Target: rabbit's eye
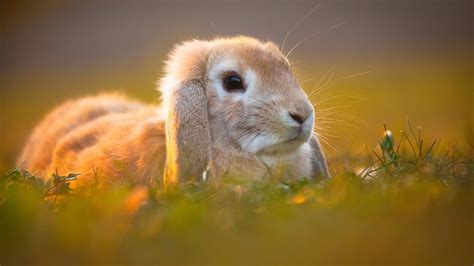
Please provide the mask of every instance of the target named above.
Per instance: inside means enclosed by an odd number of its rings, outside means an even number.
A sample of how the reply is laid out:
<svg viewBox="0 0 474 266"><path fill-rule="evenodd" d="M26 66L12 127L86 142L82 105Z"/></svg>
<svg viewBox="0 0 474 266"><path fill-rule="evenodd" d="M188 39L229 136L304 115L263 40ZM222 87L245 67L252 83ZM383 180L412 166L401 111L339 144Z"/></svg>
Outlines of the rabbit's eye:
<svg viewBox="0 0 474 266"><path fill-rule="evenodd" d="M236 74L233 74L226 76L223 83L225 90L230 91L228 92L244 91L245 89L241 77Z"/></svg>

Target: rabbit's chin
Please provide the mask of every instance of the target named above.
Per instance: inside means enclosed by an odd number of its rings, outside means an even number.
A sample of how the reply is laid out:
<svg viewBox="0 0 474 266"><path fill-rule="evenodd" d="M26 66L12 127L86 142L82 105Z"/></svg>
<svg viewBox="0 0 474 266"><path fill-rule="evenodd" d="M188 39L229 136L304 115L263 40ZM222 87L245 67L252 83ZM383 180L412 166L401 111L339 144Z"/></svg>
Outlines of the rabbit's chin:
<svg viewBox="0 0 474 266"><path fill-rule="evenodd" d="M295 139L291 139L271 146L265 148L258 152L261 154L270 155L288 154L289 153L296 152L301 146L302 145L307 142L307 139L296 138Z"/></svg>

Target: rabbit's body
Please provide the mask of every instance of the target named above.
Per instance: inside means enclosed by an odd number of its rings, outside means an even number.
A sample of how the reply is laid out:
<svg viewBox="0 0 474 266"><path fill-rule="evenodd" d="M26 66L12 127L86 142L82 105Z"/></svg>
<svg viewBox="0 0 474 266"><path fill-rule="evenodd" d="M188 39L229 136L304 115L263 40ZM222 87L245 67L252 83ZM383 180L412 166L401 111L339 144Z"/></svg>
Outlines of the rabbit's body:
<svg viewBox="0 0 474 266"><path fill-rule="evenodd" d="M94 182L95 178L107 179L128 178L133 177L144 179L154 176L159 176L155 173L161 168L160 176L162 172L165 152L164 120L155 107L145 105L118 95L105 94L94 97L88 97L66 102L54 110L39 124L30 137L18 161L20 165L35 174L48 178L52 173L57 171L61 174L70 173L80 173L81 177L72 185L77 185Z"/></svg>
<svg viewBox="0 0 474 266"><path fill-rule="evenodd" d="M260 42L252 38L240 37L228 39L218 39L212 42L194 41L178 46L167 65L167 73L161 84L163 103L157 107L141 104L118 95L101 95L68 102L52 111L37 127L30 138L19 160L19 164L36 174L46 177L57 170L61 175L72 172L81 174L80 179L72 185L79 186L99 182L106 185L109 181L132 178L143 183L156 178L168 185L191 179L196 180L208 169L213 178L228 176L257 180L267 177L276 176L290 178L310 178L316 175L328 176L325 161L316 137L312 133L314 116L312 106L294 78L287 61L274 44Z"/></svg>

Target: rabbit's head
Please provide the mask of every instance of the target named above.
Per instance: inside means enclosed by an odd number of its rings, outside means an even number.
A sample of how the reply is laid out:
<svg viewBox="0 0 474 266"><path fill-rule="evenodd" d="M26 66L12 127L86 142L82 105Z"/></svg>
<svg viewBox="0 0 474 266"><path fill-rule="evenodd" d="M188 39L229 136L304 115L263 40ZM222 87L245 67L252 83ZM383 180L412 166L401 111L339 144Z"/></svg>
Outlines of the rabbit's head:
<svg viewBox="0 0 474 266"><path fill-rule="evenodd" d="M196 178L205 170L210 159L211 142L227 143L241 150L243 155L265 154L269 155L294 151L311 138L314 120L314 112L311 104L295 78L288 61L276 45L270 42L264 43L252 38L244 37L235 37L210 41L190 41L179 45L171 55L166 68L167 73L160 83L164 106L167 111L166 131L167 141L167 160L165 178L172 182L176 182L186 174Z"/></svg>

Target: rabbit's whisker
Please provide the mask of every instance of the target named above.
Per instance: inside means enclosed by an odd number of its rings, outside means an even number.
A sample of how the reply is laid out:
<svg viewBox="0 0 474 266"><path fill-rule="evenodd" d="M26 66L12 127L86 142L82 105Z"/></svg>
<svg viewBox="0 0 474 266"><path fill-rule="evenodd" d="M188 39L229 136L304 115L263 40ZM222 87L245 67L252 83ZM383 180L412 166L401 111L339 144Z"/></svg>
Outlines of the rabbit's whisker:
<svg viewBox="0 0 474 266"><path fill-rule="evenodd" d="M353 128L355 128L359 129L359 127L354 125L349 122L345 120L339 119L336 119L332 120L321 120L316 123L315 128L317 128L322 125L330 125L345 126Z"/></svg>
<svg viewBox="0 0 474 266"><path fill-rule="evenodd" d="M367 123L368 122L355 116L350 114L349 115L345 114L339 114L335 113L340 116L341 120L345 120L349 122L352 122L361 124L366 125ZM319 118L319 121L323 120L327 118L331 118L331 116L329 114L328 116L324 116Z"/></svg>
<svg viewBox="0 0 474 266"><path fill-rule="evenodd" d="M284 50L287 39L293 30L297 28L301 23L315 11L320 7L320 5L316 5L316 6L312 8L309 12L296 22L287 32L284 37L283 43L282 44L281 51L284 52Z"/></svg>
<svg viewBox="0 0 474 266"><path fill-rule="evenodd" d="M331 148L334 152L339 153L339 152L329 141L326 137L320 134L316 133L317 137L318 135L319 140L323 142L326 145Z"/></svg>
<svg viewBox="0 0 474 266"><path fill-rule="evenodd" d="M326 72L323 75L319 81L312 90L312 91L308 97L310 99L311 99L313 95L318 95L320 92L328 87L330 82L331 82L334 75L334 72L335 66L334 66L331 68Z"/></svg>
<svg viewBox="0 0 474 266"><path fill-rule="evenodd" d="M346 76L343 77L338 80L341 80L347 79L359 76L368 74L372 72L370 69L369 71L361 72L362 73L353 74Z"/></svg>
<svg viewBox="0 0 474 266"><path fill-rule="evenodd" d="M324 30L320 31L308 36L300 41L294 45L286 55L286 57L289 57L292 52L299 46L306 41L313 38L317 37L317 36L326 32L328 32L337 28L345 24L347 22L342 22L335 25Z"/></svg>

